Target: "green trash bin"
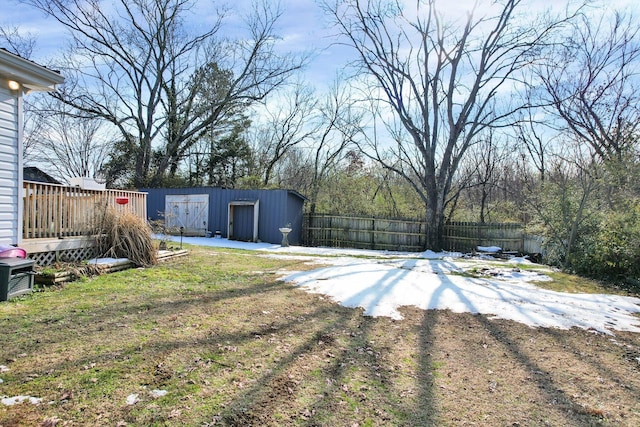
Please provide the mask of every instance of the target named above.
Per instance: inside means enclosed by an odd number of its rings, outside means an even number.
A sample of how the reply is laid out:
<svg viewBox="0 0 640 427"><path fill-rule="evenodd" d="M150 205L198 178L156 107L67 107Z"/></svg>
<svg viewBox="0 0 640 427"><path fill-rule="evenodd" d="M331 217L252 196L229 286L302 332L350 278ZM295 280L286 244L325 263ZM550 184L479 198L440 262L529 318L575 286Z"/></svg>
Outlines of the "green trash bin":
<svg viewBox="0 0 640 427"><path fill-rule="evenodd" d="M33 291L34 285L34 277L35 273L34 269L35 261L30 259L18 258L0 258L0 301L6 301L10 298Z"/></svg>

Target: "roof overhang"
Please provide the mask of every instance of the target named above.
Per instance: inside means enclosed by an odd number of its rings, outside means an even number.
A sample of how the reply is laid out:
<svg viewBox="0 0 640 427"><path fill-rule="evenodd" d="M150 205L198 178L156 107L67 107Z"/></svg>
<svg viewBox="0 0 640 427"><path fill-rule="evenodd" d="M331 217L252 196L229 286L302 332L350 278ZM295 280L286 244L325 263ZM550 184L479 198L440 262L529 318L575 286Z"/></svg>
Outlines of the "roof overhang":
<svg viewBox="0 0 640 427"><path fill-rule="evenodd" d="M64 77L57 71L51 70L0 48L0 78L15 81L19 83L28 91L55 91L57 85L64 83Z"/></svg>
<svg viewBox="0 0 640 427"><path fill-rule="evenodd" d="M255 205L259 203L259 199L257 200L234 200L229 202L229 205L236 206L251 206Z"/></svg>
<svg viewBox="0 0 640 427"><path fill-rule="evenodd" d="M298 197L304 201L305 202L309 201L309 199L297 191L295 190L290 189L285 191L289 192L288 193Z"/></svg>

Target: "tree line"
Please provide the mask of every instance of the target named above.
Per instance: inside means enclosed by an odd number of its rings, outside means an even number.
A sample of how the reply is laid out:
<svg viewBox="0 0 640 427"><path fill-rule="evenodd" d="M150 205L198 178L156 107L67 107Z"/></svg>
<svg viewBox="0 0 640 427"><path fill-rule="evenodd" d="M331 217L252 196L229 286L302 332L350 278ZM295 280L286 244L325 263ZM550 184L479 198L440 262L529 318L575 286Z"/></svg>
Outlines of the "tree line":
<svg viewBox="0 0 640 427"><path fill-rule="evenodd" d="M285 52L278 43L278 23L286 11L269 1L255 3L235 38L225 24L232 11L209 1L209 27L197 34L184 22L193 8L205 5L194 0L118 0L108 10L99 2L52 0L21 0L49 15L69 31L69 47L55 64L68 81L57 93L30 101L26 123L25 158L48 164L59 177L104 175L111 186L131 187L164 186L283 187L297 190L309 197L308 210L423 218L430 224L427 239L432 250L442 249L444 224L450 220L519 221L544 237L548 261L585 274L637 282L640 272L640 191L638 57L640 53L638 21L631 12L612 9L607 2L571 2L538 11L534 0L469 1L463 18L447 14L441 0L421 0L410 4L397 0L322 0L317 3L335 34L333 41L349 47L353 55L330 87L315 87L303 74L314 52ZM28 57L34 43L17 29L4 27L1 33L9 48Z"/></svg>

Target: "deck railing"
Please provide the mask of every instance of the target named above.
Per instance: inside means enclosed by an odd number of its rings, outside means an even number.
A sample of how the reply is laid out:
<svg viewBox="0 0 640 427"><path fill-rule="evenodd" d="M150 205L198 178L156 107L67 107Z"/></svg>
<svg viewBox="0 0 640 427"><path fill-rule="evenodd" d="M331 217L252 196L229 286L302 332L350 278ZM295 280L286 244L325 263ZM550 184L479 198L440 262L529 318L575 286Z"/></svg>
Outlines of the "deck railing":
<svg viewBox="0 0 640 427"><path fill-rule="evenodd" d="M124 212L128 211L143 219L147 220L146 201L147 193L118 190L89 190L68 186L26 181L23 184L24 193L23 218L23 239L81 236L88 235L99 227L99 221L107 207L112 207L118 211Z"/></svg>

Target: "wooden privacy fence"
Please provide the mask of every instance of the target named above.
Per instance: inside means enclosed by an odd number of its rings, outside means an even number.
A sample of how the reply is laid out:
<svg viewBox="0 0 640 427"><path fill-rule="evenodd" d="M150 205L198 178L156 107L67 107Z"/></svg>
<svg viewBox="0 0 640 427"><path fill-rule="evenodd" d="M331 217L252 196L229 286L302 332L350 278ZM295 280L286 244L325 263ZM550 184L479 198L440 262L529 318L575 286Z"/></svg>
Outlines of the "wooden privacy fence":
<svg viewBox="0 0 640 427"><path fill-rule="evenodd" d="M342 215L314 214L313 216L305 215L303 235L305 239L305 245L312 246L345 247L384 250L419 251L426 247L426 222L395 219L390 219L367 217L359 217Z"/></svg>
<svg viewBox="0 0 640 427"><path fill-rule="evenodd" d="M111 207L121 212L130 212L146 220L147 216L146 207L146 193L132 191L112 190L87 190L76 187L25 181L23 185L23 239L80 236L90 234L99 224L99 220L106 207Z"/></svg>
<svg viewBox="0 0 640 427"><path fill-rule="evenodd" d="M501 248L506 251L524 252L524 242L525 234L523 225L518 223L486 223L460 222L450 222L445 225L445 244L448 250L465 252L474 250L479 246L496 246Z"/></svg>
<svg viewBox="0 0 640 427"><path fill-rule="evenodd" d="M305 239L304 243L309 246L344 247L383 250L412 251L422 251L428 248L427 236L427 221L324 214L314 214L313 216L306 214L303 233ZM499 246L505 251L512 251L522 253L541 253L542 249L538 240L534 237L526 235L523 224L511 223L494 223L486 224L466 222L453 222L445 225L445 249L453 251L467 252L476 250L477 246Z"/></svg>

